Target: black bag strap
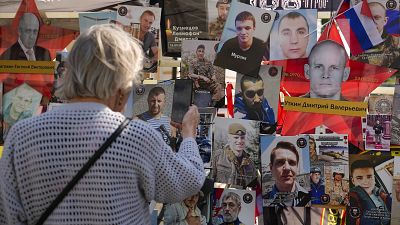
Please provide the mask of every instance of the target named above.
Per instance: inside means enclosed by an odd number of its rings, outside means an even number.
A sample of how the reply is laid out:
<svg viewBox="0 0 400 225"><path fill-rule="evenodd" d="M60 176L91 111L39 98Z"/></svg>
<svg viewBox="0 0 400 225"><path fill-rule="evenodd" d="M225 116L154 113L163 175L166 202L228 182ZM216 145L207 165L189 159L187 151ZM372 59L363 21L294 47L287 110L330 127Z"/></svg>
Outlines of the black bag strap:
<svg viewBox="0 0 400 225"><path fill-rule="evenodd" d="M51 214L54 210L59 204L68 194L85 174L102 155L105 151L115 140L121 133L126 126L128 125L131 120L130 118L126 118L119 126L114 132L105 142L94 154L85 164L72 179L64 188L62 191L51 204L41 216L36 224L37 225L42 225Z"/></svg>

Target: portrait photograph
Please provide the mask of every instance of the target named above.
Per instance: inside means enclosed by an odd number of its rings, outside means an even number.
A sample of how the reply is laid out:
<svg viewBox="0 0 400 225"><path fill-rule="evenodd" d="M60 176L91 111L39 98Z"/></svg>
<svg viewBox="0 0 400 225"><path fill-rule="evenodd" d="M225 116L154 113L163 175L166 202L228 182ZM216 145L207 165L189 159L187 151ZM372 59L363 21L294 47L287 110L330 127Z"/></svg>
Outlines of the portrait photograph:
<svg viewBox="0 0 400 225"><path fill-rule="evenodd" d="M162 136L165 142L171 146L175 151L176 145L176 128L171 125L171 115L173 102L174 88L174 83L172 82L162 84L146 84L137 86L133 91L133 118L141 120L147 122L150 126L158 131ZM128 108L127 111L131 111Z"/></svg>
<svg viewBox="0 0 400 225"><path fill-rule="evenodd" d="M324 207L337 206L346 206L349 202L348 198L349 186L349 168L348 164L344 165L324 166L325 174L325 194L329 197L325 200L322 196L322 202L324 205Z"/></svg>
<svg viewBox="0 0 400 225"><path fill-rule="evenodd" d="M367 117L366 133L365 146L365 150L369 150L390 151L391 129L391 124L392 116L389 114L368 114Z"/></svg>
<svg viewBox="0 0 400 225"><path fill-rule="evenodd" d="M336 42L329 40L318 42L312 50L308 58L304 59L282 60L272 61L271 64L283 67L281 85L292 97L298 97L337 100L342 101L363 102L365 98L383 82L390 77L394 75L396 71L382 66L378 66L352 60L348 60L348 54L343 46ZM338 69L328 74L328 67L334 67ZM316 68L315 65L322 65Z"/></svg>
<svg viewBox="0 0 400 225"><path fill-rule="evenodd" d="M143 71L146 72L156 73L157 71L159 46L158 46L160 35L160 27L161 9L156 7L146 7L126 5L120 5L117 11L117 19L116 24L122 26L123 29L134 37L141 41L142 47L145 54L145 57L143 65Z"/></svg>
<svg viewBox="0 0 400 225"><path fill-rule="evenodd" d="M309 195L310 185L310 165L309 142L309 137L305 135L291 136L282 136L262 135L260 139L262 178L263 202L263 206L271 207L283 204L287 206L309 206L311 199ZM292 190L296 190L296 192L292 192Z"/></svg>
<svg viewBox="0 0 400 225"><path fill-rule="evenodd" d="M231 6L231 2L233 1L238 2L238 0L208 0L207 3L207 8L208 14L207 18L208 22L208 30L209 40L212 40L219 41L221 38L224 26Z"/></svg>
<svg viewBox="0 0 400 225"><path fill-rule="evenodd" d="M317 9L302 9L298 10L276 10L277 17L272 28L270 38L270 55L269 59L272 60L295 59L300 58L307 58L311 49L317 41Z"/></svg>
<svg viewBox="0 0 400 225"><path fill-rule="evenodd" d="M17 122L23 119L31 117L36 114L40 105L40 102L42 98L42 94L37 91L27 84L25 82L19 86L9 91L3 95L2 109L3 113L3 135L4 139L7 133L9 129Z"/></svg>
<svg viewBox="0 0 400 225"><path fill-rule="evenodd" d="M275 125L277 120L279 99L280 85L282 67L278 66L262 65L258 76L256 77L243 75L238 73L236 76L235 99L234 104L234 118L261 121L271 126Z"/></svg>
<svg viewBox="0 0 400 225"><path fill-rule="evenodd" d="M262 59L266 46L266 42L269 36L271 28L275 18L275 11L268 11L242 3L236 2L232 2L221 38L221 42L218 46L218 52L215 60L214 65L241 73L247 75L257 76Z"/></svg>
<svg viewBox="0 0 400 225"><path fill-rule="evenodd" d="M216 117L214 120L213 129L214 136L212 158L212 177L215 182L230 184L242 187L245 187L256 179L260 161L259 156L259 122L255 121L236 119L232 119Z"/></svg>
<svg viewBox="0 0 400 225"><path fill-rule="evenodd" d="M224 101L225 93L225 69L213 65L216 53L216 47L219 41L197 40L182 40L181 65L181 78L193 80L193 90L194 104L199 107L212 107L221 101Z"/></svg>
<svg viewBox="0 0 400 225"><path fill-rule="evenodd" d="M57 27L50 23L45 23L40 14L35 4L22 4L16 13L10 24L5 26L0 27L1 38L0 39L0 60L8 60L31 61L30 64L37 66L42 63L36 63L36 61L52 61L55 57L56 51L60 51L66 47L72 41L76 38L77 31L63 28ZM26 65L26 62L15 62L16 65Z"/></svg>
<svg viewBox="0 0 400 225"><path fill-rule="evenodd" d="M117 12L115 11L112 11L108 12L85 12L79 13L79 25L80 33L82 33L91 27L91 26L101 24L108 24L116 21L117 17Z"/></svg>
<svg viewBox="0 0 400 225"><path fill-rule="evenodd" d="M254 224L254 216L256 201L256 195L255 191L234 189L226 188L214 188L212 196L213 200L212 213L212 224L242 224L249 225Z"/></svg>
<svg viewBox="0 0 400 225"><path fill-rule="evenodd" d="M394 163L393 157L391 156L390 152L381 152L377 154L373 151L362 154L350 154L350 158L349 162L350 168L350 174L349 206L350 210L347 216L347 224L351 225L360 224L377 224L390 225L390 220L391 208L392 200L391 202L392 191L393 175L386 169L389 165ZM374 205L372 206L367 204L373 201L379 202L379 206Z"/></svg>

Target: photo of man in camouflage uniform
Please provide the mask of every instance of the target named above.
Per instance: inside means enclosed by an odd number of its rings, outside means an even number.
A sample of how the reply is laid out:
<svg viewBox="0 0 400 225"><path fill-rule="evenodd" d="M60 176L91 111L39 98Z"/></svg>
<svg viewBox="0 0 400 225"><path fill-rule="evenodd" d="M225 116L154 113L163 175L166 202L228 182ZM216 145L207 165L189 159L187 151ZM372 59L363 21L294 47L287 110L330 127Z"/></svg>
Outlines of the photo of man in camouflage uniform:
<svg viewBox="0 0 400 225"><path fill-rule="evenodd" d="M217 19L209 24L209 38L212 40L218 40L218 42L221 38L222 33L227 17L229 11L230 5L231 0L217 0L216 6L218 13L218 15Z"/></svg>

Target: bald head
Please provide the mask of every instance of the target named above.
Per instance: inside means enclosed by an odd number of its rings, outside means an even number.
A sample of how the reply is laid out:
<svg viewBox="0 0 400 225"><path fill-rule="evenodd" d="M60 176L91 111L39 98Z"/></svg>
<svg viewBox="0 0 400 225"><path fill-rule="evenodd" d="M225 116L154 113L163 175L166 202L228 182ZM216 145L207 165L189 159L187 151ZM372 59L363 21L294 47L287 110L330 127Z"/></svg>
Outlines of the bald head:
<svg viewBox="0 0 400 225"><path fill-rule="evenodd" d="M334 41L328 40L324 40L314 45L310 52L308 59L308 62L311 63L315 60L316 57L319 57L319 53L322 51L326 51L326 49L336 49L339 54L337 57L340 58L343 64L346 64L348 59L348 56L344 47L336 42Z"/></svg>
<svg viewBox="0 0 400 225"><path fill-rule="evenodd" d="M30 13L24 13L21 17L19 22L18 31L19 37L23 44L27 49L30 49L34 47L36 43L38 35L39 29L39 21L37 17L34 14Z"/></svg>
<svg viewBox="0 0 400 225"><path fill-rule="evenodd" d="M350 72L350 68L346 66L348 57L343 46L331 40L326 40L316 44L312 49L309 56L308 61L304 66L305 77L310 80L310 98L320 98L338 100L342 99L341 94L341 84L348 79Z"/></svg>

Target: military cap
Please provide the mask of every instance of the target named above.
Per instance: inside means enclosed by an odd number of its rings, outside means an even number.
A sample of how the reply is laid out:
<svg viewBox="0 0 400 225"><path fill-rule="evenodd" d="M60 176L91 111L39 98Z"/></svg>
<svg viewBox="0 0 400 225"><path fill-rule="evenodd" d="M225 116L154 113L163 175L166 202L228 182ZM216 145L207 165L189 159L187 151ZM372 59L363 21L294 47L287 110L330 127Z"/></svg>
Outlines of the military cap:
<svg viewBox="0 0 400 225"><path fill-rule="evenodd" d="M228 129L228 133L234 135L244 135L246 134L246 130L244 126L238 123L234 123L230 125Z"/></svg>
<svg viewBox="0 0 400 225"><path fill-rule="evenodd" d="M220 6L218 5L221 4L230 4L231 2L231 0L218 0L216 4L216 7Z"/></svg>
<svg viewBox="0 0 400 225"><path fill-rule="evenodd" d="M311 169L311 173L320 173L321 175L321 169L318 167L312 167Z"/></svg>

